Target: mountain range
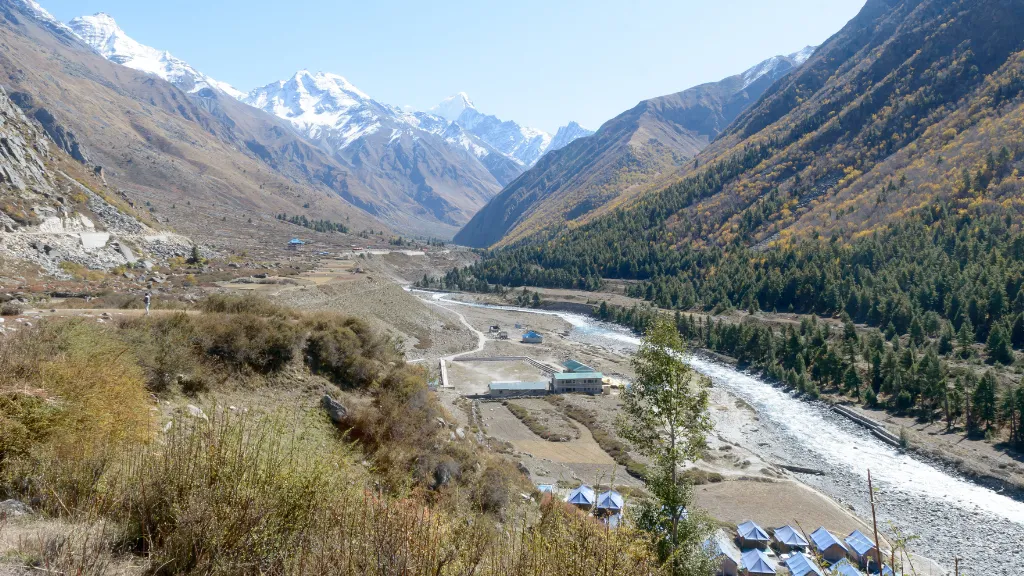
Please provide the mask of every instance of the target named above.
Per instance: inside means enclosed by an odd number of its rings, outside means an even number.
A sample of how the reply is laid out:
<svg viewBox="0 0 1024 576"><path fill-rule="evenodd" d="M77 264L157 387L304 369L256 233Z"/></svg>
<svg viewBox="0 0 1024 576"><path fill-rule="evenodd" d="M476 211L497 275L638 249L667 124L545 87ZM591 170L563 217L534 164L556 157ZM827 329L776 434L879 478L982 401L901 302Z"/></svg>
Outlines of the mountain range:
<svg viewBox="0 0 1024 576"><path fill-rule="evenodd" d="M566 222L577 226L656 187L679 180L695 166L691 160L773 84L806 59L814 49L772 58L740 74L676 94L648 100L604 124L595 134L572 122L553 135L479 111L466 93L459 93L422 112L378 102L340 75L305 70L245 93L208 75L171 54L134 41L108 14L78 17L64 25L32 0L0 0L7 16L2 29L12 48L6 59L0 55L13 99L45 126L52 139L80 162L103 166L112 182L172 213L180 200L215 198L224 204L216 213L224 222L224 211L237 211L239 219L287 214L331 219L356 229L385 228L400 233L448 239L475 246L514 242L540 230L556 230ZM182 225L201 235L211 227L185 219ZM18 65L31 61L28 72Z"/></svg>
<svg viewBox="0 0 1024 576"><path fill-rule="evenodd" d="M212 78L167 52L140 44L125 33L109 15L103 13L72 19L69 28L106 59L166 80L187 93L202 96L214 90L289 122L297 133L343 165L370 195L370 200L341 190L342 197L398 231L447 238L495 194L545 153L554 150L553 142L561 146L590 133L574 124L560 130L561 135L557 140L549 134L479 112L464 93L451 97L427 112L410 111L378 102L339 75L301 70L289 79L273 82L246 94Z"/></svg>
<svg viewBox="0 0 1024 576"><path fill-rule="evenodd" d="M770 58L744 72L719 81L694 87L679 93L647 100L607 122L590 138L578 139L539 160L535 166L509 185L470 221L455 237L455 242L475 247L514 242L544 229L556 229L565 224L583 222L638 194L677 179L693 164L692 160L736 118L774 83L807 60L815 50L812 46L794 54Z"/></svg>
<svg viewBox="0 0 1024 576"><path fill-rule="evenodd" d="M778 293L801 299L798 282L770 271L746 293L736 289L749 279L749 269L716 274L728 258L733 267L753 266L774 252L814 254L817 239L829 239L839 255L847 257L843 242L856 243L865 254L875 250L871 240L885 234L911 244L897 232L914 224L925 231L927 243L941 241L929 229L945 218L972 218L1005 213L996 231L1002 235L1019 235L1024 95L1024 5L996 0L979 0L969 3L940 0L869 0L858 15L820 47L802 66L776 81L691 161L674 183L641 192L577 226L531 230L502 238L475 225L492 211L485 208L460 235L482 244L518 242L477 271L487 282L514 285L593 286L601 277L649 282L647 297L676 306L681 302L748 304L755 298L774 306ZM885 263L877 253L853 262L836 259L828 269L790 269L793 278L802 273L819 287L850 273L861 276L856 282L880 285L867 270ZM843 305L843 288L821 293L801 305L833 313ZM593 137L581 140L548 157L549 162L575 154L607 131L607 124ZM908 297L942 309L943 297L921 290ZM503 197L545 166L544 159L490 204L498 207ZM491 219L494 229L517 218Z"/></svg>

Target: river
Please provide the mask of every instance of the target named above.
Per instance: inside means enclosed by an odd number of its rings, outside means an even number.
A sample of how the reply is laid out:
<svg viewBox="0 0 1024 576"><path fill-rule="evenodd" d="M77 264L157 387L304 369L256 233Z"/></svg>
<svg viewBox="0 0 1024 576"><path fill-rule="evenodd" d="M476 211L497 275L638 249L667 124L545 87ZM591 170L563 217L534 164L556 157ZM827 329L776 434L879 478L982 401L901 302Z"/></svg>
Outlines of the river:
<svg viewBox="0 0 1024 576"><path fill-rule="evenodd" d="M711 378L715 386L724 389L751 405L758 413L761 425L754 431L746 431L745 445L762 447L775 461L823 470L826 476L798 475L800 480L852 508L863 518L870 519L867 486L867 471L869 466L877 495L879 528L891 536L895 531L918 537L908 547L951 568L956 555L960 557L961 574L1007 576L1024 574L1024 503L960 477L936 464L916 458L881 442L863 428L829 410L824 403L805 400L749 374L696 355L688 360L695 369ZM641 343L639 338L625 329L576 314L462 302L434 293L431 299L450 305L503 309L521 313L555 315L573 326L569 338L629 355Z"/></svg>

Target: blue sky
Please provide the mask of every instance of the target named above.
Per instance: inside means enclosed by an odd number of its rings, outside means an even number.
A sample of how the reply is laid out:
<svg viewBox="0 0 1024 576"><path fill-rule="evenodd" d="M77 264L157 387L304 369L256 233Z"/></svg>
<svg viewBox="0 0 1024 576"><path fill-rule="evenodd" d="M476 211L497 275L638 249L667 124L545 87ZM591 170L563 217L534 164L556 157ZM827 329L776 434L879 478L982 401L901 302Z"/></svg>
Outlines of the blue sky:
<svg viewBox="0 0 1024 576"><path fill-rule="evenodd" d="M62 20L102 11L111 14L128 34L144 44L167 50L208 74L246 91L289 76L303 68L340 74L379 101L425 109L452 94L465 90L480 110L549 131L574 119L591 129L646 98L670 93L737 73L772 55L794 52L809 44L821 44L859 11L865 0L513 0L444 0L429 2L413 0L292 0L288 2L261 0L39 0L43 7Z"/></svg>

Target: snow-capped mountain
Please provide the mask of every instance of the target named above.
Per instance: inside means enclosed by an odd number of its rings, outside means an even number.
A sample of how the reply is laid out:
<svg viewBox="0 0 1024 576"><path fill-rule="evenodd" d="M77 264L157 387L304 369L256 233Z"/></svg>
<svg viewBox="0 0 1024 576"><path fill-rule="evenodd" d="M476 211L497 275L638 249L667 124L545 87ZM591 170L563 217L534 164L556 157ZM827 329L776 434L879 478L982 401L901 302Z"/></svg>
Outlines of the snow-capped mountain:
<svg viewBox="0 0 1024 576"><path fill-rule="evenodd" d="M378 104L343 77L338 75L301 70L288 80L275 82L254 90L241 99L245 103L291 122L299 131L312 140L326 140L334 152L342 150L360 138L377 132L381 127L381 115L394 115L393 111Z"/></svg>
<svg viewBox="0 0 1024 576"><path fill-rule="evenodd" d="M784 56L776 56L768 59L749 69L742 74L743 80L743 84L742 89L745 89L762 78L767 76L772 77L776 75L781 71L784 73L803 64L812 56L817 47L809 46L797 52Z"/></svg>
<svg viewBox="0 0 1024 576"><path fill-rule="evenodd" d="M200 72L184 61L177 58L167 52L141 44L127 35L110 15L103 13L75 18L68 23L71 31L106 58L130 68L154 75L174 84L186 92L195 93L207 88L215 89L225 93L234 98L241 98L244 94L226 83L220 82ZM33 4L32 0L24 0Z"/></svg>
<svg viewBox="0 0 1024 576"><path fill-rule="evenodd" d="M574 121L565 126L560 128L552 139L545 153L555 151L565 147L572 142L580 138L586 137L594 134L594 131L584 128Z"/></svg>
<svg viewBox="0 0 1024 576"><path fill-rule="evenodd" d="M573 140L594 133L582 128L574 122L567 126L559 129L560 138L555 138L543 131L521 125L513 121L503 121L495 116L482 113L478 110L465 92L461 92L446 99L428 111L433 114L458 124L468 132L521 166L532 167L543 154L563 147Z"/></svg>
<svg viewBox="0 0 1024 576"><path fill-rule="evenodd" d="M33 0L15 0L15 4L20 4L26 11L36 19L50 28L55 32L74 35L73 31L66 25L53 16L39 4Z"/></svg>
<svg viewBox="0 0 1024 576"><path fill-rule="evenodd" d="M465 110L475 107L469 97L465 92L461 92L444 100L440 103L429 110L430 113L443 118L450 122L456 122Z"/></svg>

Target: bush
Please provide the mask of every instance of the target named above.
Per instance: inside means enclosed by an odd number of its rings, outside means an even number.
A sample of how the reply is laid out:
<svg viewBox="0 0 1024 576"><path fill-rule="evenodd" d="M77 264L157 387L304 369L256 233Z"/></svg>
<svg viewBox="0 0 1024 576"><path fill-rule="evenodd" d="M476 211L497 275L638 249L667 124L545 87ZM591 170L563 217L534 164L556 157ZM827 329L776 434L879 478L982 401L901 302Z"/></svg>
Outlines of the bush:
<svg viewBox="0 0 1024 576"><path fill-rule="evenodd" d="M375 335L364 322L353 318L329 317L306 322L306 328L310 331L306 339L305 354L312 371L327 377L342 388L356 389L369 387L381 369L381 362L401 360L387 348L386 342Z"/></svg>
<svg viewBox="0 0 1024 576"><path fill-rule="evenodd" d="M704 485L710 483L719 483L725 480L722 474L715 472L710 472L695 468L691 468L684 471L682 477L688 484L695 485Z"/></svg>
<svg viewBox="0 0 1024 576"><path fill-rule="evenodd" d="M146 374L149 388L156 393L163 393L175 382L181 383L202 380L201 363L194 342L196 338L196 329L189 316L183 312L160 317L153 316L122 321L120 334L121 338L130 344Z"/></svg>
<svg viewBox="0 0 1024 576"><path fill-rule="evenodd" d="M244 295L240 296L221 294L212 294L202 301L199 306L202 311L212 314L249 314L259 316L294 316L288 310L260 296L252 295Z"/></svg>
<svg viewBox="0 0 1024 576"><path fill-rule="evenodd" d="M150 407L143 371L108 327L71 320L43 324L35 330L19 332L15 337L0 341L0 390L4 395L0 416L3 456L0 460L0 476L37 501L44 511L66 513L85 503L119 446L127 443L138 444L149 440L151 432ZM12 390L29 391L29 396Z"/></svg>
<svg viewBox="0 0 1024 576"><path fill-rule="evenodd" d="M24 312L24 308L22 304L14 299L0 304L0 316L16 316L20 315Z"/></svg>
<svg viewBox="0 0 1024 576"><path fill-rule="evenodd" d="M262 317L247 313L232 314L210 314L196 318L197 338L204 353L225 363L235 369L248 368L263 374L279 370L292 360L301 340L301 335L293 323L278 317Z"/></svg>

